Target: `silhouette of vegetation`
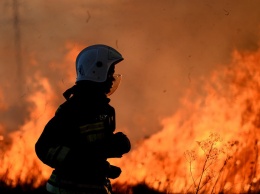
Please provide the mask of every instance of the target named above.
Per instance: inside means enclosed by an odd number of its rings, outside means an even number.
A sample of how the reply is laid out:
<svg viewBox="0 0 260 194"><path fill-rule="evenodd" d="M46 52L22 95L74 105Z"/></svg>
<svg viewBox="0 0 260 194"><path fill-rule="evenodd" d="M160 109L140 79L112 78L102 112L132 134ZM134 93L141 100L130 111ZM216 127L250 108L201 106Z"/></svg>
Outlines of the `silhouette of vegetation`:
<svg viewBox="0 0 260 194"><path fill-rule="evenodd" d="M201 148L196 152L195 150L186 150L185 155L186 161L188 162L189 168L190 177L192 181L192 185L187 188L187 193L229 193L234 193L235 186L234 182L234 178L236 174L240 169L238 169L237 164L240 161L238 156L241 152L238 141L231 141L224 144L221 138L217 133L211 133L209 137L202 141L197 141L197 145ZM257 140L254 147L255 155L254 161L251 161L251 173L247 179L243 180L244 186L240 188L240 193L259 193L260 189L260 182L256 178L258 155L258 148L257 144L258 142ZM199 154L201 150L203 153ZM246 166L246 161L244 165ZM232 181L229 179L233 179Z"/></svg>

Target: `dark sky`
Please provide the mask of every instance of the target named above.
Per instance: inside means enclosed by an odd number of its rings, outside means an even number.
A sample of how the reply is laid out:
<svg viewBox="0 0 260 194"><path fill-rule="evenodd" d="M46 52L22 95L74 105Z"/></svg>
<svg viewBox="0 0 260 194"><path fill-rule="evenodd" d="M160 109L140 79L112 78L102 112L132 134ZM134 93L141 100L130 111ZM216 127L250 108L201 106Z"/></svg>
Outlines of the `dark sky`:
<svg viewBox="0 0 260 194"><path fill-rule="evenodd" d="M260 1L256 0L245 1L241 0L221 0L217 1L205 0L183 1L171 0L126 0L122 1L116 0L71 0L39 0L35 1L25 0L1 0L0 5L0 109L0 132L18 130L30 117L29 113L34 110L35 104L26 97L43 90L39 78L46 78L57 95L54 106L63 102L62 92L75 83L75 65L72 60L68 62L68 54L73 50L81 49L92 44L100 43L109 45L117 49L126 59L118 65L117 72L123 74L122 83L116 93L111 96L111 103L117 110L117 127L128 134L131 139L137 140L150 135L160 129L160 120L173 114L179 108L179 101L186 90L199 90L195 84L203 77L207 77L212 70L229 63L232 51L236 50L245 51L258 50L260 18Z"/></svg>

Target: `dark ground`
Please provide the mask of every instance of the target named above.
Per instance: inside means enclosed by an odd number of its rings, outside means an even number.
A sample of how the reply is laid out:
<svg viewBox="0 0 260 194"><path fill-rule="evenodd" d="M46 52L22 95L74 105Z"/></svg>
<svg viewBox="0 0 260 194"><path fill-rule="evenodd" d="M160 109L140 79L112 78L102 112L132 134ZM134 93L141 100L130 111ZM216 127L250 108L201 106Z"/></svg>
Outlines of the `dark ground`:
<svg viewBox="0 0 260 194"><path fill-rule="evenodd" d="M19 185L14 188L12 188L6 185L5 183L1 182L0 183L0 194L48 194L48 193L45 189L45 184L44 184L38 188L32 188L31 184L25 185ZM145 184L144 183L140 183L140 184L133 186L129 186L115 185L113 186L114 194L162 194L162 193L157 191L150 188Z"/></svg>

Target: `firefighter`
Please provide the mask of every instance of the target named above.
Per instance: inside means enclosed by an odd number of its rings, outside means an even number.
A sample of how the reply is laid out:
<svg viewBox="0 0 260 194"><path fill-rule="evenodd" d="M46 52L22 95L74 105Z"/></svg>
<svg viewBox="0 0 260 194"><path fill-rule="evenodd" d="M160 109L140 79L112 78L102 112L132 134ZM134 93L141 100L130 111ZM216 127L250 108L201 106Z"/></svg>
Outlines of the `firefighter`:
<svg viewBox="0 0 260 194"><path fill-rule="evenodd" d="M99 44L90 46L82 50L78 55L76 59L76 70L77 76L75 85L64 92L65 102L59 106L54 116L46 125L43 131L35 145L35 151L39 159L44 163L54 169L47 183L46 188L49 193L60 194L111 194L112 190L110 180L119 177L121 170L119 167L111 165L107 160L109 158L120 158L124 154L130 151L131 145L129 140L126 135L121 132L115 132L115 109L109 104L110 100L108 96L114 92L120 81L121 76L114 73L116 64L123 60L122 55L114 49L108 46Z"/></svg>

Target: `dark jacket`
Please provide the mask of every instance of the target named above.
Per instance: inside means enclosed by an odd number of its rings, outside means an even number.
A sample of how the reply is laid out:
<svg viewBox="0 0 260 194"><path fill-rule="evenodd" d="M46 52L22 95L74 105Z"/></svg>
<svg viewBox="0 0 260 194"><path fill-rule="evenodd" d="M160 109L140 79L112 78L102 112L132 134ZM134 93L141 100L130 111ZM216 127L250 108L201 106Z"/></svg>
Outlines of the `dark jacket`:
<svg viewBox="0 0 260 194"><path fill-rule="evenodd" d="M55 169L54 174L59 176L59 178L73 181L81 183L101 183L107 178L117 178L121 172L120 169L111 165L107 162L107 158L120 157L131 149L130 142L126 136L121 132L115 133L115 111L113 107L109 105L109 100L105 94L81 92L77 89L73 93L74 95L70 99L67 95L67 99L57 110L54 117L48 122L43 131L35 146L36 153L40 160L47 165Z"/></svg>

